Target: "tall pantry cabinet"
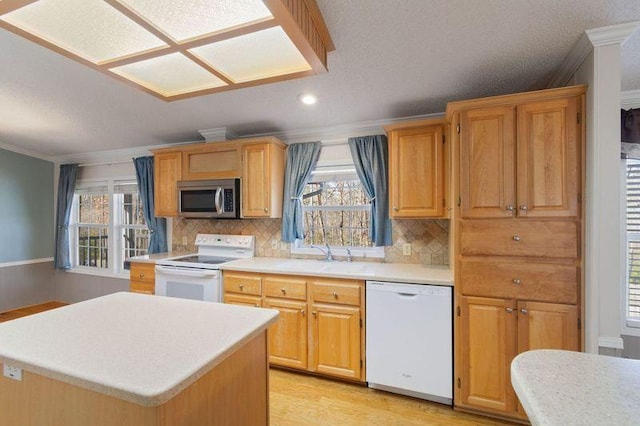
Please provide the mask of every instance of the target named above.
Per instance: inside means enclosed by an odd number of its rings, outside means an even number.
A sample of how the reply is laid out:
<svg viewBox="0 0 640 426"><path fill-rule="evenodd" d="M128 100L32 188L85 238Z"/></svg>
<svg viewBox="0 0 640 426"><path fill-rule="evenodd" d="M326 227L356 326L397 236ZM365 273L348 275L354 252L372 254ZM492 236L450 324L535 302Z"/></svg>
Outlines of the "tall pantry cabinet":
<svg viewBox="0 0 640 426"><path fill-rule="evenodd" d="M532 349L547 348L581 350L583 223L582 195L584 184L584 86L564 88L450 103L447 107L453 145L454 222L454 246L456 295L455 318L455 406L460 409L515 419L527 418L511 386L510 363L517 354Z"/></svg>

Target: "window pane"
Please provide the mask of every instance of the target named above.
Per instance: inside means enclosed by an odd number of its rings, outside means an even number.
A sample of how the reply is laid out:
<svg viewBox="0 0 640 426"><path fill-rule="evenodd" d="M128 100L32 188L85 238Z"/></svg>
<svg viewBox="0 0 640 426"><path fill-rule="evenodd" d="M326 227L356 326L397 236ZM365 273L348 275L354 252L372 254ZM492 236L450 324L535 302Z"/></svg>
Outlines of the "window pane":
<svg viewBox="0 0 640 426"><path fill-rule="evenodd" d="M148 253L149 235L148 229L123 228L123 238L124 242L123 245L124 251L122 258L125 259L136 256L145 255Z"/></svg>
<svg viewBox="0 0 640 426"><path fill-rule="evenodd" d="M628 300L629 302L627 316L631 319L640 319L640 241L629 241L628 246L628 277L629 281L628 290Z"/></svg>
<svg viewBox="0 0 640 426"><path fill-rule="evenodd" d="M628 303L626 307L626 315L628 319L636 320L640 320L640 161L635 160L627 160L626 205L626 222L627 240L628 272L627 299Z"/></svg>
<svg viewBox="0 0 640 426"><path fill-rule="evenodd" d="M143 209L140 197L138 193L128 193L123 195L123 213L123 225L146 225L144 218Z"/></svg>
<svg viewBox="0 0 640 426"><path fill-rule="evenodd" d="M103 268L108 268L108 228L104 227L90 227L78 226L78 239L77 243L78 249L78 261L79 265L83 266Z"/></svg>

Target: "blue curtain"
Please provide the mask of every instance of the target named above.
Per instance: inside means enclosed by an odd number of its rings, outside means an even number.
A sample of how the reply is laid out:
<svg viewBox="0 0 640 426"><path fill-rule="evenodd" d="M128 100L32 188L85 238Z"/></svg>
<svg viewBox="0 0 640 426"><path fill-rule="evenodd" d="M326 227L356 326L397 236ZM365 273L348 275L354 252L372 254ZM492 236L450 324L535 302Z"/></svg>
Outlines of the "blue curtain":
<svg viewBox="0 0 640 426"><path fill-rule="evenodd" d="M136 175L139 192L143 206L145 220L150 232L150 238L148 252L149 254L167 252L166 219L155 217L154 212L154 158L150 156L147 157L141 157L133 159L136 171Z"/></svg>
<svg viewBox="0 0 640 426"><path fill-rule="evenodd" d="M78 172L78 164L65 164L60 166L58 186L56 216L55 244L54 263L55 269L64 270L71 268L69 240L69 223L71 210Z"/></svg>
<svg viewBox="0 0 640 426"><path fill-rule="evenodd" d="M282 241L289 242L293 242L298 238L303 238L304 234L302 215L301 197L305 186L309 179L313 170L317 163L321 149L320 142L313 142L311 143L301 143L289 145L287 149L287 157L285 171L283 210Z"/></svg>
<svg viewBox="0 0 640 426"><path fill-rule="evenodd" d="M387 246L392 245L391 224L389 217L388 162L388 150L387 137L383 135L348 138L350 149L358 176L365 192L371 200L371 209L369 229L370 233L369 237L375 246Z"/></svg>

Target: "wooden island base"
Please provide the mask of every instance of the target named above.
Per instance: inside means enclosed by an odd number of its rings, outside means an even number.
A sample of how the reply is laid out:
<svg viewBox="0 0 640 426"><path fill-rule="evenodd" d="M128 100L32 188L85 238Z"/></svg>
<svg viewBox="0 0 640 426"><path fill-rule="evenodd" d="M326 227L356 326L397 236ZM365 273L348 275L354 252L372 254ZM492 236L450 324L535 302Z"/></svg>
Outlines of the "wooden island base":
<svg viewBox="0 0 640 426"><path fill-rule="evenodd" d="M0 376L0 425L43 426L89 426L159 426L264 425L268 425L268 371L266 331L263 331L191 385L162 405L153 407L143 406L25 371L21 382Z"/></svg>

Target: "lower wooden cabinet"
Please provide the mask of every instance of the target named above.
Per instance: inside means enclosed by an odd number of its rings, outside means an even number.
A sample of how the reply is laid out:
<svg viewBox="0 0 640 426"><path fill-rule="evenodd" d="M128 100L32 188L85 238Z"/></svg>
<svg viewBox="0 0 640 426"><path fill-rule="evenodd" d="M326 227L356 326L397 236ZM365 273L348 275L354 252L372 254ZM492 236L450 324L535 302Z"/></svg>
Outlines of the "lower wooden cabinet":
<svg viewBox="0 0 640 426"><path fill-rule="evenodd" d="M130 291L133 292L153 295L155 292L155 263L139 262L130 262Z"/></svg>
<svg viewBox="0 0 640 426"><path fill-rule="evenodd" d="M579 350L579 337L577 305L569 305L483 297L461 296L459 321L460 339L460 365L458 383L460 398L457 405L474 409L485 409L501 414L525 417L524 413L519 406L516 395L510 383L510 363L517 354L531 349L554 349Z"/></svg>
<svg viewBox="0 0 640 426"><path fill-rule="evenodd" d="M273 365L308 371L324 375L359 381L365 381L364 366L364 302L364 281L272 274L265 274L225 271L223 274L225 303L259 306L278 310L280 314L276 323L269 328L269 361ZM246 295L247 289L253 294Z"/></svg>

